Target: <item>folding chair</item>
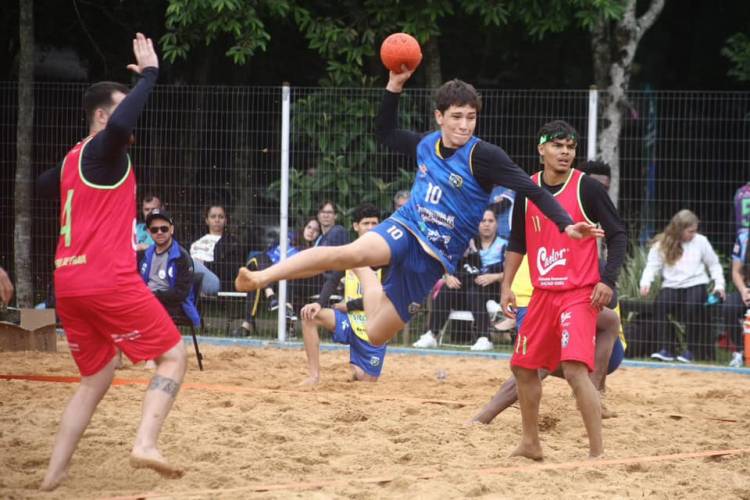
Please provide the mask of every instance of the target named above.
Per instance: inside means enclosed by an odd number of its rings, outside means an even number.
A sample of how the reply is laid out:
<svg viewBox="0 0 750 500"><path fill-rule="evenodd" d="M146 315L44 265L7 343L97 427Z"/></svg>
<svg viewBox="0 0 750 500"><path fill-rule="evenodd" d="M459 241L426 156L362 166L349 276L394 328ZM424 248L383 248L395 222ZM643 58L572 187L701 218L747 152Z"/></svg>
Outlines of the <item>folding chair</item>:
<svg viewBox="0 0 750 500"><path fill-rule="evenodd" d="M196 334L195 326L191 320L181 311L178 316L171 316L176 326L185 326L190 328L198 365L200 371L203 371L203 366L202 364L203 356L199 349ZM202 287L203 275L202 273L194 273L193 276L192 290L194 295L196 307L200 317L200 334L203 335L205 327L200 305L200 295Z"/></svg>

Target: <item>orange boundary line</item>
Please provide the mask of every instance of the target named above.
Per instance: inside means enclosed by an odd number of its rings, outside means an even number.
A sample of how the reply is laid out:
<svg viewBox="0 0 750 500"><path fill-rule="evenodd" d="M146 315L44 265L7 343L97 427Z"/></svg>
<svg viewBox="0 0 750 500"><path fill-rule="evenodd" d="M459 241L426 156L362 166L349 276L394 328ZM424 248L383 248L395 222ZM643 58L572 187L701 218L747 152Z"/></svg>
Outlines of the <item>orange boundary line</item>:
<svg viewBox="0 0 750 500"><path fill-rule="evenodd" d="M240 394L245 393L252 393L271 394L275 393L292 394L325 394L345 395L341 393L317 391L310 391L257 388L233 386L218 384L194 383L184 383L181 388L188 389L205 390L219 392ZM358 398L376 400L407 401L422 404L437 404L456 407L464 407L470 404L477 404L458 401L435 399L428 399L360 394L352 393L345 396L353 395ZM39 382L70 383L80 383L80 377L71 376L32 375L12 374L0 374L0 380L17 380ZM147 385L150 380L142 379L124 379L114 378L111 385L121 386L130 385Z"/></svg>
<svg viewBox="0 0 750 500"><path fill-rule="evenodd" d="M575 461L551 464L533 464L511 467L492 468L467 471L483 475L493 475L518 472L532 472L544 470L582 469L653 462L659 462L697 458L717 457L750 453L750 447L741 449L717 450L698 452L613 459ZM147 492L135 495L108 497L103 500L135 500L147 498L172 497L186 497L198 495L207 495L223 493L286 491L319 489L323 487L345 485L351 483L379 484L392 482L401 476L388 476L362 479L343 479L324 481L301 482L276 484L264 484L225 489L196 490L192 491L179 491L168 493ZM426 472L414 476L413 479L430 479L440 476L442 472Z"/></svg>

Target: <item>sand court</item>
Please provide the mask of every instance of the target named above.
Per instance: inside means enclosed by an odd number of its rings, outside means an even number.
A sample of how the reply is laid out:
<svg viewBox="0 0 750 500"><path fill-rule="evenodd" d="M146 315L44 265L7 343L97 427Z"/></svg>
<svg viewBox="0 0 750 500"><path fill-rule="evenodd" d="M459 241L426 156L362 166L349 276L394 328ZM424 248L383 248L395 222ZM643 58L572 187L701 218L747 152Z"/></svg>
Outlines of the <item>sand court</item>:
<svg viewBox="0 0 750 500"><path fill-rule="evenodd" d="M168 480L149 470L131 468L127 461L140 414L141 398L151 373L142 366L126 365L101 403L72 460L69 477L54 493L38 493L62 410L76 386L77 371L63 341L57 353L0 353L0 496L6 498L392 498L396 497L451 498L470 497L657 498L750 498L750 407L747 403L749 377L745 374L623 367L608 379L607 406L619 416L604 421L605 459L593 462L586 459L588 447L583 426L566 382L554 379L545 382L540 418L545 462L508 457L520 437L520 412L513 406L487 426L465 424L510 374L508 361L481 357L388 355L381 380L377 384L350 383L347 351L322 351L321 385L309 390L297 386L306 376L304 352L292 349L203 346L206 371L199 372L193 356L183 387L161 435L160 447L166 458L187 471L182 479Z"/></svg>

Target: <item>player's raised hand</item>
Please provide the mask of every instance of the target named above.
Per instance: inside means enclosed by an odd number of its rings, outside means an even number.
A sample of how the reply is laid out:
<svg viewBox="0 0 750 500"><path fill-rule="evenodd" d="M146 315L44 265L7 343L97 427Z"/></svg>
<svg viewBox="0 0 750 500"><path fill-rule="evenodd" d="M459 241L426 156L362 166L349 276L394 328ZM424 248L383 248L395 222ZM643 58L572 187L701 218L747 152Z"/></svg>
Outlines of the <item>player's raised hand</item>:
<svg viewBox="0 0 750 500"><path fill-rule="evenodd" d="M568 236L573 239L581 239L589 237L604 237L604 230L596 226L582 221L565 227L565 231Z"/></svg>
<svg viewBox="0 0 750 500"><path fill-rule="evenodd" d="M398 93L402 91L405 84L413 74L416 69L416 67L410 71L406 65L401 65L402 71L401 73L396 73L393 71L389 71L389 80L386 89L391 92Z"/></svg>
<svg viewBox="0 0 750 500"><path fill-rule="evenodd" d="M150 38L146 38L142 33L137 33L135 38L133 40L133 50L136 61L136 64L131 64L127 66L128 69L138 74L142 74L144 69L148 67L159 67L159 63L158 58L154 49L152 40Z"/></svg>

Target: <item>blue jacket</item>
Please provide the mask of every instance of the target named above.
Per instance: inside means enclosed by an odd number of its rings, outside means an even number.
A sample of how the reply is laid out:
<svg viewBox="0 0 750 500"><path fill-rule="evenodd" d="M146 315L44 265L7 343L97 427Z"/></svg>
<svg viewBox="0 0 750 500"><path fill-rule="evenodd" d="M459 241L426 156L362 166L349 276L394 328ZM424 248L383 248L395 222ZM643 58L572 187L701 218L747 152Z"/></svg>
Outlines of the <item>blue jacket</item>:
<svg viewBox="0 0 750 500"><path fill-rule="evenodd" d="M174 240L168 251L167 276L170 286L169 290L155 292L155 296L160 300L170 314L180 313L176 306L180 306L181 310L195 326L199 326L202 322L196 306L196 298L194 293L192 281L193 273L193 262L189 253ZM152 245L144 251L139 253L139 271L144 282L148 283L151 266L156 249L156 245Z"/></svg>

